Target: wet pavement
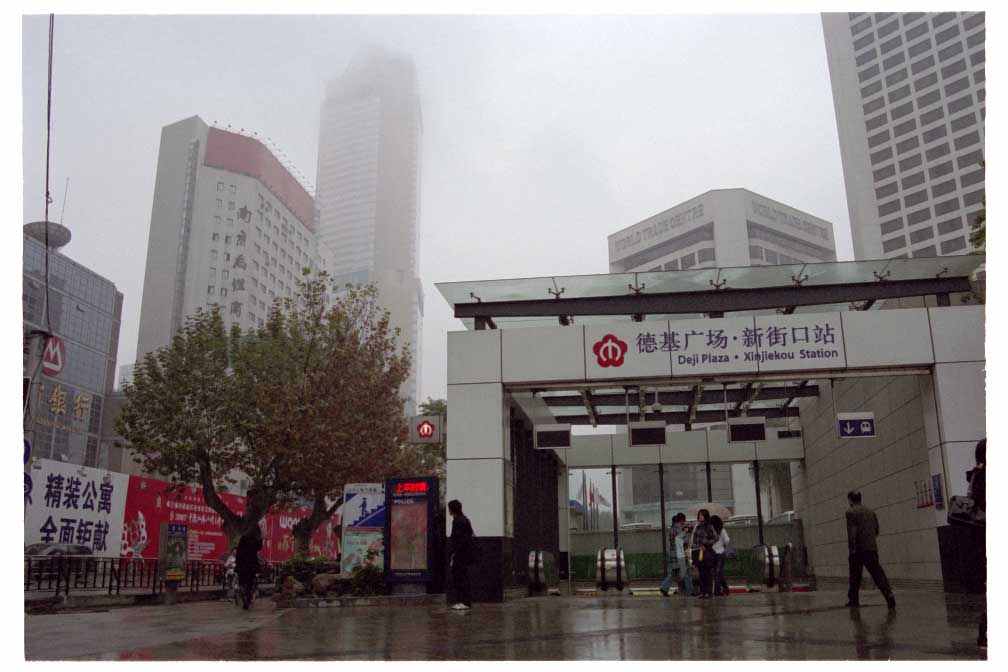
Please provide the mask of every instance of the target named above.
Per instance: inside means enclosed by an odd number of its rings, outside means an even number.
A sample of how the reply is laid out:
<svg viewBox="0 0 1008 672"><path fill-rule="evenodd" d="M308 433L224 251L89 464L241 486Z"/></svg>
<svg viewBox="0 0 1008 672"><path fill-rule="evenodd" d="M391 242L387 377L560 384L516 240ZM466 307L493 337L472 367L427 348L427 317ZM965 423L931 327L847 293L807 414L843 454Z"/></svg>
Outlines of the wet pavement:
<svg viewBox="0 0 1008 672"><path fill-rule="evenodd" d="M844 591L820 591L809 593L753 593L705 601L680 597L541 597L496 604L478 604L469 612L455 612L445 607L277 609L269 599L259 600L248 613L225 601L169 606L137 607L100 612L25 616L25 643L27 660L585 660L649 660L710 659L791 660L982 659L985 655L976 647L976 629L983 597L924 592L898 592L896 611L888 611L879 595L864 596L861 610L846 609Z"/></svg>

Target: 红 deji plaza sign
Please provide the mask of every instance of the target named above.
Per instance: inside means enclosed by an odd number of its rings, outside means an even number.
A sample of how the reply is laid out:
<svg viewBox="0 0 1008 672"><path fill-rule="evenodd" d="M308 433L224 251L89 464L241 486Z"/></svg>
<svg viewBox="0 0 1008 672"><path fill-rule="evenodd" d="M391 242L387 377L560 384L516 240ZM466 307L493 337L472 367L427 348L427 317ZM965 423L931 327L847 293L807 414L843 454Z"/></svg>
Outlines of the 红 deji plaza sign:
<svg viewBox="0 0 1008 672"><path fill-rule="evenodd" d="M409 425L410 429L410 443L434 444L443 442L443 430L444 418L439 416L415 416L410 419Z"/></svg>

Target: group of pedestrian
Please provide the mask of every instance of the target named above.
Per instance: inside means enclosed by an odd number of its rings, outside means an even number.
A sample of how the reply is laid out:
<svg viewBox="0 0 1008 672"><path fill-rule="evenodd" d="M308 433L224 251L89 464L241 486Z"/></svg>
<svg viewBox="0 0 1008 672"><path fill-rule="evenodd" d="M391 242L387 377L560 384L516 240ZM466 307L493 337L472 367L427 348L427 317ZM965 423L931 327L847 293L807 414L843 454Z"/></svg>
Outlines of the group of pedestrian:
<svg viewBox="0 0 1008 672"><path fill-rule="evenodd" d="M673 585L680 584L684 595L691 596L695 595L700 599L709 599L715 596L727 596L730 591L724 575L724 564L731 547L731 540L720 517L711 515L708 509L700 509L691 530L687 527L685 514L681 512L674 516L670 536L675 553L670 559L670 570L660 589L661 594L668 597ZM699 576L699 590L694 594L691 566L696 566Z"/></svg>

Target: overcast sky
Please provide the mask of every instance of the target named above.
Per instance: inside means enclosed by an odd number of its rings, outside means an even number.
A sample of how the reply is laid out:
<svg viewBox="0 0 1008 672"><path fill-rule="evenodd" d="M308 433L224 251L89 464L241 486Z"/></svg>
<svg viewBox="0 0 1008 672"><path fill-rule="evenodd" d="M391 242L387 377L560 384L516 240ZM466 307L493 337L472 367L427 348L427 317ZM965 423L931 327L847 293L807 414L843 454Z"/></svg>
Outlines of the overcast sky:
<svg viewBox="0 0 1008 672"><path fill-rule="evenodd" d="M64 253L113 281L125 297L118 363L134 361L160 128L194 114L271 138L294 166L315 182L319 108L326 80L342 72L356 48L376 43L412 56L417 66L423 117L420 274L426 291L421 398L446 396L445 332L462 328L433 285L442 281L607 272L607 235L710 189L744 187L833 222L840 260L852 258L846 201L819 14L638 17L370 17L366 16L56 17L54 48L51 219L60 220L67 177L71 179L63 220L74 236ZM47 16L23 19L24 222L43 219Z"/></svg>

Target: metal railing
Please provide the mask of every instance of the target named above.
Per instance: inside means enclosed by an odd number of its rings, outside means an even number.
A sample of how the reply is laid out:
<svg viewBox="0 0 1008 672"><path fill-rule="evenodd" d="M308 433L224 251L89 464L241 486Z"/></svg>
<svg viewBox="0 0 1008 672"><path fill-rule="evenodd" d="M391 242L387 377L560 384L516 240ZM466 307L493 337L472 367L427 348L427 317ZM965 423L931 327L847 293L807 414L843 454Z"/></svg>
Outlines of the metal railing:
<svg viewBox="0 0 1008 672"><path fill-rule="evenodd" d="M118 595L122 592L159 594L164 591L164 580L159 574L159 561L155 559L127 558L101 558L90 556L24 556L25 593L39 595L45 593L67 596L72 592L105 592L109 595ZM179 584L179 589L195 592L222 588L225 571L222 561L206 560L191 560L186 563L184 577ZM259 584L274 583L279 563L264 563L260 563Z"/></svg>

